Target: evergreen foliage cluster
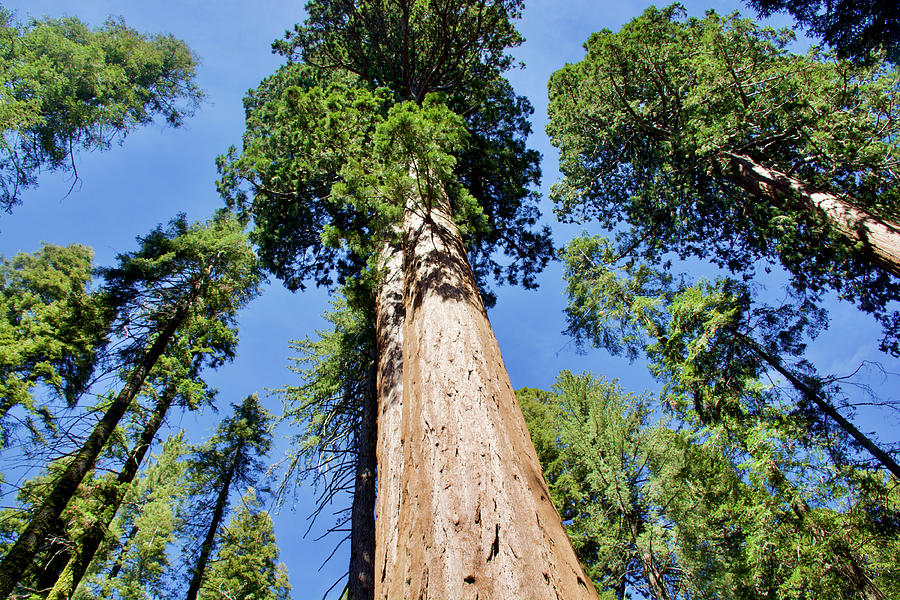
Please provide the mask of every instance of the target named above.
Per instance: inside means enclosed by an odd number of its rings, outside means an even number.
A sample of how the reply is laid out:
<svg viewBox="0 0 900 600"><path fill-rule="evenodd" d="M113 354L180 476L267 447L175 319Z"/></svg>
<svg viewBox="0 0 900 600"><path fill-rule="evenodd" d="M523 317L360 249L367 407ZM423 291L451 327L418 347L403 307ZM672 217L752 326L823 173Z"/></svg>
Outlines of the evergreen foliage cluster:
<svg viewBox="0 0 900 600"><path fill-rule="evenodd" d="M186 44L170 35L146 35L126 26L122 20L110 19L101 27L92 29L76 18L34 19L25 24L16 23L10 12L0 7L0 120L3 132L0 144L0 207L8 211L21 201L21 193L36 184L41 169L75 171L75 151L105 149L141 125L149 123L158 116L176 127L193 112L203 95L194 81L197 60Z"/></svg>

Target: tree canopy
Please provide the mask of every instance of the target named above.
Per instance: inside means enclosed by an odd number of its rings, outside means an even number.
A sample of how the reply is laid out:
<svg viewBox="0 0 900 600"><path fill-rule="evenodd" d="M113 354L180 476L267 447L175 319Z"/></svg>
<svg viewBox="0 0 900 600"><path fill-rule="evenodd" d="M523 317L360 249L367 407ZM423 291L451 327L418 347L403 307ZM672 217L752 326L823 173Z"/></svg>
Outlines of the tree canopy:
<svg viewBox="0 0 900 600"><path fill-rule="evenodd" d="M896 567L888 564L897 547L897 488L881 477L830 470L800 431L783 422L751 421L733 429L717 424L706 426L662 416L652 396L627 394L615 383L585 374L562 372L551 392L524 388L517 392L554 498L582 560L605 597L623 599L631 589L653 599L700 598L801 598L807 595L824 598L889 598L900 583ZM872 520L869 511L875 506L893 516L887 520ZM672 412L689 419L691 410Z"/></svg>
<svg viewBox="0 0 900 600"><path fill-rule="evenodd" d="M564 180L552 189L559 217L565 220L597 219L606 229L618 229L620 247L651 260L663 261L667 253L708 258L740 275L752 275L763 261L778 261L790 272L794 289L816 297L829 288L875 315L884 327L883 349L897 353L898 272L895 259L885 260L879 252L897 249L898 181L898 70L883 63L862 66L835 60L815 49L803 56L789 53L790 32L765 29L735 15L724 18L710 11L704 19L684 19L684 11L676 5L663 10L651 8L617 32L601 31L588 40L586 59L557 72L551 79L550 136L560 150ZM866 225L883 225L890 239L881 244Z"/></svg>
<svg viewBox="0 0 900 600"><path fill-rule="evenodd" d="M291 61L245 98L247 128L241 154L234 150L219 161L223 177L219 186L229 203L254 217L253 238L267 267L294 290L308 280L325 283L359 273L380 241L393 235L390 225L400 218L400 209L386 189L388 163L373 160L388 141L378 141L379 123L385 122L391 107L408 100L423 106L428 94L462 118L464 131L453 150L457 183L448 190L457 221L462 225L474 273L483 284L487 277L531 287L552 254L548 229L535 227L539 216L535 188L540 178L539 155L526 147L531 106L500 74L514 64L505 49L522 41L510 24L517 15L521 2L403 2L395 6L377 2L310 3L308 22L299 25L274 47ZM497 247L513 259L503 265L493 254ZM405 39L394 39L405 27Z"/></svg>
<svg viewBox="0 0 900 600"><path fill-rule="evenodd" d="M122 19L109 19L103 26L93 29L77 18L33 19L24 24L14 23L11 13L0 7L0 122L3 132L0 142L0 207L8 211L21 201L21 192L36 184L41 169L75 172L75 153L80 150L105 149L141 125L149 123L158 116L175 127L193 112L203 95L194 80L197 59L185 43L167 34L146 35L126 26Z"/></svg>
<svg viewBox="0 0 900 600"><path fill-rule="evenodd" d="M748 4L759 12L760 16L769 16L776 12L787 12L811 34L821 38L824 42L837 51L839 56L861 62L876 60L882 55L896 64L900 58L900 24L896 18L897 4L892 0L872 0L865 2L850 0L827 1L819 0L748 0Z"/></svg>

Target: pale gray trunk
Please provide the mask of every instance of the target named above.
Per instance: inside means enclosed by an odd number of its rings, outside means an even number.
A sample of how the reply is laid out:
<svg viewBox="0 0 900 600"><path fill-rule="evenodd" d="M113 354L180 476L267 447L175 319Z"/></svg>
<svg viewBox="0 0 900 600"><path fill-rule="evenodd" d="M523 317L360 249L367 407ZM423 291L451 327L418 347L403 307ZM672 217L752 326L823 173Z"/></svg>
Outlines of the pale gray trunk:
<svg viewBox="0 0 900 600"><path fill-rule="evenodd" d="M833 194L813 189L804 183L778 171L764 167L747 156L726 152L725 177L743 189L781 203L783 198L790 198L800 202L805 208L821 215L836 232L858 247L869 262L896 277L900 277L900 226L870 213Z"/></svg>
<svg viewBox="0 0 900 600"><path fill-rule="evenodd" d="M402 450L398 549L393 563L387 562L378 597L392 600L445 599L597 599L596 592L576 557L550 495L477 288L459 232L450 215L449 203L444 193L416 199L405 211L404 226L405 260L403 360Z"/></svg>
<svg viewBox="0 0 900 600"><path fill-rule="evenodd" d="M377 481L375 536L375 598L385 598L383 583L388 576L387 569L397 561L397 540L400 503L400 482L403 469L402 454L401 420L403 400L402 396L403 342L403 254L397 246L387 243L382 251L379 263L381 274L376 300L376 348L378 404L377 409Z"/></svg>

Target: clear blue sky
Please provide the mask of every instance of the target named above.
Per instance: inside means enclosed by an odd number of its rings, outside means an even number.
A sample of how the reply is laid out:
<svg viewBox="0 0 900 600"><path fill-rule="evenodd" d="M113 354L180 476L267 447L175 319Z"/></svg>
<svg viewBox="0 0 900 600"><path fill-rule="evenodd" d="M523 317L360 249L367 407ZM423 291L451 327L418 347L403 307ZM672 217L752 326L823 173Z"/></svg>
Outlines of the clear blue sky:
<svg viewBox="0 0 900 600"><path fill-rule="evenodd" d="M109 15L123 15L127 24L144 32L169 32L186 41L200 57L199 83L209 96L194 118L178 131L154 125L131 134L122 145L103 153L81 154L76 161L80 178L71 194L65 195L72 182L68 175L44 173L38 189L27 192L12 215L0 214L0 255L37 250L42 241L61 245L78 242L95 248L97 265L110 264L115 253L135 248L134 238L183 211L192 219L205 219L221 204L215 189L214 158L232 144L239 144L243 128L242 96L281 63L269 50L271 42L303 17L302 1L160 0L19 0L2 2L22 20L29 15L76 16L91 24L99 24ZM589 370L620 380L625 387L636 391L655 387L644 368L599 352L579 356L572 342L560 332L565 328L562 311L565 299L557 264L545 272L538 292L500 287L498 306L489 313L514 386L550 387L560 369ZM544 192L557 179L556 156L543 131L546 120L546 83L551 73L566 63L580 60L588 34L603 28L617 29L649 5L631 0L530 0L520 27L527 41L516 53L527 67L509 75L519 93L529 96L535 107L533 146L544 154ZM240 357L210 378L220 390L219 406L293 382L291 373L286 370L289 340L302 338L324 324L319 316L327 307L327 292L313 289L292 295L274 281L263 296L242 313ZM303 488L294 513L287 507L276 519L282 560L288 565L295 598L318 598L347 564L343 553L321 572L316 569L331 549L331 541L300 540L311 505L310 490ZM811 356L824 372L846 373L864 359L883 360L876 350L877 328L853 309L835 311L830 330L815 346ZM171 425L188 427L197 440L215 421L215 416L173 415ZM700 16L708 7L725 14L737 9L750 14L738 1L685 2L691 16ZM543 203L546 221L553 226L557 244L563 243L581 228L563 228L553 222L548 202ZM280 411L279 400L267 399L270 410ZM891 384L875 377L872 383L886 388ZM895 420L884 424L884 434L896 425Z"/></svg>

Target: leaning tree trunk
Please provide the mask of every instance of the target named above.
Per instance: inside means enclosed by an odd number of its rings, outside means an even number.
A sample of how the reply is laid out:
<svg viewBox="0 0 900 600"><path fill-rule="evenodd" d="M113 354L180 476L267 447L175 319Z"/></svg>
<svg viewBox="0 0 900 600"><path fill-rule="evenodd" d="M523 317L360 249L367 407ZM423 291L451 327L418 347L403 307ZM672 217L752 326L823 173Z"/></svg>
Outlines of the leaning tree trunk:
<svg viewBox="0 0 900 600"><path fill-rule="evenodd" d="M187 314L196 290L194 286L187 302L181 303L149 348L145 351L138 365L131 371L125 384L75 456L69 466L56 480L53 488L43 503L33 514L26 528L0 563L0 599L8 598L32 563L37 550L44 541L50 529L60 516L88 472L93 468L100 453L142 386L145 379L164 351Z"/></svg>
<svg viewBox="0 0 900 600"><path fill-rule="evenodd" d="M830 226L853 246L859 247L868 262L895 276L900 278L900 225L872 214L831 193L814 190L804 183L785 174L763 166L744 155L725 152L724 174L726 178L746 191L768 198L780 204L787 198L798 201L809 210L823 216Z"/></svg>
<svg viewBox="0 0 900 600"><path fill-rule="evenodd" d="M767 352L749 336L734 331L736 337L755 354L788 380L805 398L813 403L826 416L832 419L846 433L850 436L900 482L900 466L891 455L877 445L847 419L841 415L838 411L819 391L815 389L801 377L786 368L777 357L773 356Z"/></svg>
<svg viewBox="0 0 900 600"><path fill-rule="evenodd" d="M376 486L377 384L377 372L373 354L367 381L357 439L357 452L355 474L355 481L351 513L350 557L348 583L348 600L372 600L374 592L375 520Z"/></svg>
<svg viewBox="0 0 900 600"><path fill-rule="evenodd" d="M195 566L186 596L186 600L196 600L202 583L204 574L212 552L216 534L223 518L230 490L237 466L236 458L243 448L244 441L240 441L233 451L227 471L218 494L211 521L204 540L201 546L197 562Z"/></svg>
<svg viewBox="0 0 900 600"><path fill-rule="evenodd" d="M117 577L123 566L130 544L135 537L139 529L137 525L132 525L122 544L115 562L109 572L107 578L111 580Z"/></svg>
<svg viewBox="0 0 900 600"><path fill-rule="evenodd" d="M375 598L384 598L384 584L397 560L400 507L400 486L403 469L403 441L401 435L401 424L403 401L403 325L404 319L403 296L403 257L401 249L386 243L379 260L380 278L376 298L377 421L377 487L375 533Z"/></svg>
<svg viewBox="0 0 900 600"><path fill-rule="evenodd" d="M109 526L115 517L128 489L135 477L142 461L153 441L176 394L176 389L170 385L159 399L141 435L111 489L107 492L101 514L93 522L78 541L78 546L61 572L47 597L47 600L67 600L71 598L82 579L101 544L106 537Z"/></svg>
<svg viewBox="0 0 900 600"><path fill-rule="evenodd" d="M405 209L404 232L405 254L402 441L403 470L401 474L398 551L394 562L386 565L384 578L376 581L376 597L392 600L447 599L597 599L596 592L578 560L552 501L469 265L459 231L452 220L447 196L417 198Z"/></svg>

